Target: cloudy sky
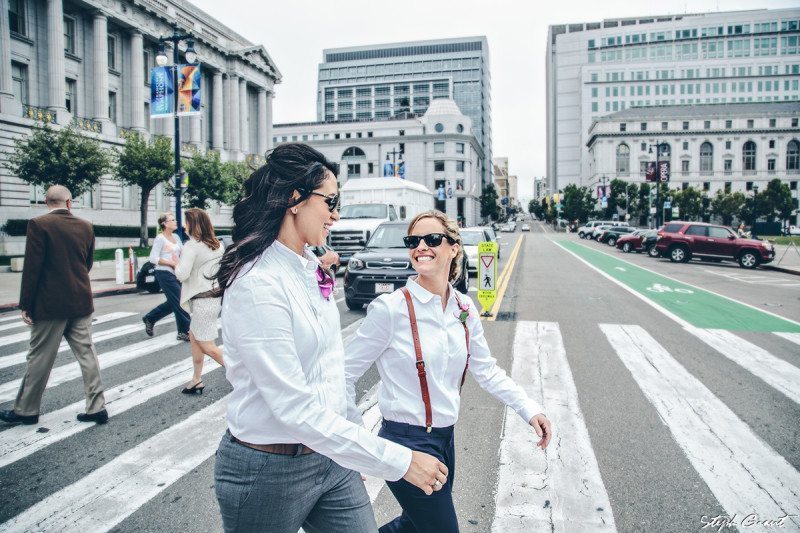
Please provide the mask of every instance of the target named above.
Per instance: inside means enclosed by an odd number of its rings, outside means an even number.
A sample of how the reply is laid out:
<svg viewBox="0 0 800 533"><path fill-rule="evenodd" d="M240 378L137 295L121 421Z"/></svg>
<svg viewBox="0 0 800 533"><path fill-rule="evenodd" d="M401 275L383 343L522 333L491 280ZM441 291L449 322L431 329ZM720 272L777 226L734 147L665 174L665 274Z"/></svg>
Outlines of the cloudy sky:
<svg viewBox="0 0 800 533"><path fill-rule="evenodd" d="M379 0L294 0L279 2L272 0L189 0L252 42L264 45L282 73L284 81L277 87L274 105L274 122L315 121L317 70L324 48L481 35L487 35L490 49L493 117L493 156L508 156L511 173L520 177L520 197L528 196L533 176L543 176L545 171L545 58L547 31L550 24L596 21L606 18L766 8L797 7L798 0L668 0L632 2L628 0L564 0L554 3L529 0L460 0L456 2L413 0L390 2Z"/></svg>

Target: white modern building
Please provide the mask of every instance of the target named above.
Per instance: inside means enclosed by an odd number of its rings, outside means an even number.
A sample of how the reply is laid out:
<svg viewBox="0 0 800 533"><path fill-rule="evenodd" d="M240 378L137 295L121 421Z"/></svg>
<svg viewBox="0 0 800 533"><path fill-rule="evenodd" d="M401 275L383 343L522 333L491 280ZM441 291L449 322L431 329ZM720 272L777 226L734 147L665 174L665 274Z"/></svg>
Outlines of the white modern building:
<svg viewBox="0 0 800 533"><path fill-rule="evenodd" d="M769 181L776 178L786 181L795 197L800 177L800 105L796 102L707 104L626 109L597 119L589 129L589 138L585 147L588 153L587 186L615 179L643 183L647 165L656 161L657 151L659 162L669 161L671 189L693 187L706 192L711 196L721 189L726 192L763 190Z"/></svg>
<svg viewBox="0 0 800 533"><path fill-rule="evenodd" d="M609 19L597 22L550 26L546 57L547 79L547 176L551 192L571 183L587 185L591 179L588 145L591 125L603 116L637 107L800 101L800 8L776 10L759 9L747 11Z"/></svg>
<svg viewBox="0 0 800 533"><path fill-rule="evenodd" d="M341 167L339 180L340 186L352 179L383 176L385 164L398 165L403 162L405 179L424 185L434 196L434 205L455 220L462 220L467 225L476 225L480 213L479 198L482 191L480 171L484 155L481 144L472 133L472 120L460 111L456 103L450 99L435 99L422 117L407 113L390 119L378 120L313 122L290 124L275 124L273 130L273 143L302 142L314 147Z"/></svg>
<svg viewBox="0 0 800 533"><path fill-rule="evenodd" d="M173 119L150 119L150 70L155 64L159 37L171 35L176 25L180 32L194 34L196 54L201 65L202 115L180 118L181 150L186 158L199 151L218 150L223 160L241 160L266 153L271 137L273 87L281 81L281 74L263 46L252 43L185 0L111 0L91 3L63 0L0 0L0 225L9 219L27 219L44 213L43 192L10 174L4 163L13 147L13 139L28 134L34 125L46 121L58 128L72 125L99 139L106 148L120 148L127 132L173 136ZM79 216L101 225L139 226L139 194L135 187L123 187L108 176L96 188L74 202ZM173 209L173 202L160 185L150 197L150 209L155 212ZM211 216L218 225L230 225L230 208L215 205ZM172 58L172 50L167 46L167 55Z"/></svg>
<svg viewBox="0 0 800 533"><path fill-rule="evenodd" d="M484 156L480 172L483 184L489 183L491 170L492 144L491 107L491 81L488 40L483 36L329 49L323 50L323 61L319 66L317 104L317 121L341 121L385 119L404 112L424 114L433 101L440 98L453 98L463 113L472 120L472 133L481 145Z"/></svg>

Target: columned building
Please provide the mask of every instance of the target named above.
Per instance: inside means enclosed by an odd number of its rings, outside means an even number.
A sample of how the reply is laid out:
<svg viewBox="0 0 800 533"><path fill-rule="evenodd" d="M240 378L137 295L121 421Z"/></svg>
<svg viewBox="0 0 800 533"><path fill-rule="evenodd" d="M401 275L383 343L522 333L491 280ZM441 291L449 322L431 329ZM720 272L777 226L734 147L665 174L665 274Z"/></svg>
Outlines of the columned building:
<svg viewBox="0 0 800 533"><path fill-rule="evenodd" d="M10 218L27 219L44 212L43 192L12 175L3 164L13 146L12 139L28 134L37 123L48 122L57 128L73 126L102 141L106 148L121 148L128 133L174 136L173 118L150 118L150 69L155 66L159 37L171 35L175 25L181 33L193 33L201 74L201 115L181 118L181 152L184 158L201 151L216 150L223 160L242 160L264 155L270 145L274 86L281 81L281 74L263 46L252 43L185 0L108 0L93 6L81 1L55 0L0 0L0 225ZM139 195L135 187L123 187L109 177L74 203L81 217L103 224L137 226L139 219ZM157 212L174 208L162 185L150 196L150 209ZM211 214L217 224L230 225L230 208L216 205ZM172 50L166 47L171 64Z"/></svg>
<svg viewBox="0 0 800 533"><path fill-rule="evenodd" d="M484 154L481 144L472 132L472 120L460 111L456 103L449 99L437 99L431 103L424 115L405 114L395 118L380 120L310 122L290 124L275 124L273 131L273 143L302 142L314 147L341 167L339 179L340 186L352 179L385 176L384 166L403 164L405 179L421 184L430 190L434 198L433 205L455 220L461 220L467 225L477 225L480 214L481 176L480 171Z"/></svg>
<svg viewBox="0 0 800 533"><path fill-rule="evenodd" d="M797 199L800 176L800 105L794 102L767 102L681 106L670 106L626 109L597 119L589 129L589 138L585 147L589 155L587 184L592 185L614 179L644 183L647 164L668 160L671 172L670 188L694 187L712 196L718 191L751 193L757 189L764 190L768 182L776 178L788 183L793 195Z"/></svg>
<svg viewBox="0 0 800 533"><path fill-rule="evenodd" d="M492 159L493 181L498 197L498 201L502 201L503 198L508 198L510 194L509 183L509 165L507 157L496 157Z"/></svg>

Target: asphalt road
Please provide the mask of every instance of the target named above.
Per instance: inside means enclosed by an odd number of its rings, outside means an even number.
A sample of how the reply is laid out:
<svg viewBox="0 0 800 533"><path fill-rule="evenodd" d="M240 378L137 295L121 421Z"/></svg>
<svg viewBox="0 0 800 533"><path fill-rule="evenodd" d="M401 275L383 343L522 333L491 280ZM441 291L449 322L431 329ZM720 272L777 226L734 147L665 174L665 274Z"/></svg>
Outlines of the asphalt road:
<svg viewBox="0 0 800 533"><path fill-rule="evenodd" d="M554 422L555 437L546 454L530 445L530 431L470 378L464 388L462 410L456 432L457 454L454 493L462 532L504 531L696 531L715 516L758 514L759 519L779 519L782 513L797 514L800 497L800 373L800 294L800 278L786 274L705 263L676 264L618 251L534 224L530 233L500 234L503 248L500 270L505 269L514 243L523 238L497 320L482 322L498 364L521 382ZM204 395L189 397L178 393L191 371L169 369L188 363L189 345L174 343L174 324L158 324L154 343L139 328L142 314L161 301L161 295L131 295L96 299L96 317L130 313L94 327L106 390L120 387L120 399L109 404L110 424L65 430L82 406L81 377L68 369L75 362L68 350L58 356L38 425L0 430L0 530L31 530L216 531L222 529L213 491L213 452L225 425L214 411L230 390L223 373L209 362ZM0 402L8 409L24 369L25 331L13 314L0 315ZM379 525L394 517L400 509L380 481L367 481ZM675 302L659 299L635 284L640 280L693 292L676 294ZM697 327L693 321L727 314L737 317L737 329ZM337 297L345 334L352 332L366 311L347 311L340 292ZM360 400L368 399L379 379L374 367L357 384ZM800 531L799 523L786 521L780 531ZM767 327L747 327L747 319ZM740 530L767 531L754 525Z"/></svg>

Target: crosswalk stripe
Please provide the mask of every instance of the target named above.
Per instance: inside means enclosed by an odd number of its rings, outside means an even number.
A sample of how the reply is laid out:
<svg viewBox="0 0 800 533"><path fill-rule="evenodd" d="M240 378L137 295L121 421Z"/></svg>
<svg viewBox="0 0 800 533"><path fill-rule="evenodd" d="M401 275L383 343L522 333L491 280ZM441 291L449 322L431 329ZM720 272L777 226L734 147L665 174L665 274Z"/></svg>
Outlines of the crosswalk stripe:
<svg viewBox="0 0 800 533"><path fill-rule="evenodd" d="M144 331L142 323L138 322L133 324L129 324L97 332L92 332L92 340L94 344L139 331ZM25 363L29 352L27 350L4 356L0 356L0 369ZM67 341L62 341L59 346L58 353L66 351L70 349ZM159 321L158 324L167 324L175 321L174 315L171 315Z"/></svg>
<svg viewBox="0 0 800 533"><path fill-rule="evenodd" d="M511 409L506 407L503 438L500 447L500 461L493 532L554 531L617 531L608 495L602 480L585 422L579 406L577 390L571 372L559 328L556 323L519 321L516 329L511 376L534 399L541 403L557 432L546 451L542 453L536 446L538 438L532 428Z"/></svg>
<svg viewBox="0 0 800 533"><path fill-rule="evenodd" d="M30 338L30 331L26 329L26 331L2 337L0 337L0 346L4 346L24 341L28 341ZM102 315L93 320L92 325L97 325L132 316L136 314L131 312L117 312L104 315Z"/></svg>
<svg viewBox="0 0 800 533"><path fill-rule="evenodd" d="M800 405L800 369L782 359L726 330L687 327L686 330L707 344L726 357L744 368Z"/></svg>
<svg viewBox="0 0 800 533"><path fill-rule="evenodd" d="M779 336L796 344L800 345L800 333L777 332L775 332L775 335Z"/></svg>
<svg viewBox="0 0 800 533"><path fill-rule="evenodd" d="M678 362L651 336L642 327L634 326L601 324L600 328L643 392L656 410L691 463L728 514L756 512L760 516L800 515L800 473L785 459L766 444L720 400ZM789 519L795 527L800 527L800 518Z"/></svg>
<svg viewBox="0 0 800 533"><path fill-rule="evenodd" d="M1 318L0 319L0 323L5 322L7 322L15 320L19 320L20 322L24 324L21 319L19 314L14 314L13 316L9 316Z"/></svg>
<svg viewBox="0 0 800 533"><path fill-rule="evenodd" d="M5 331L21 327L26 326L25 322L20 319L16 322L0 325L0 331Z"/></svg>
<svg viewBox="0 0 800 533"><path fill-rule="evenodd" d="M76 413L83 412L85 408L85 401L81 400L56 411L42 415L37 425L32 427L23 425L12 427L0 433L0 468L26 457L54 443L67 438L93 426L92 424L78 422L75 417ZM188 359L173 364L129 382L117 386L105 391L106 406L110 419L155 397L188 382L187 377L192 369L192 360ZM220 367L212 359L207 359L204 365L203 375ZM39 432L38 428L47 428L48 432Z"/></svg>
<svg viewBox="0 0 800 533"><path fill-rule="evenodd" d="M224 416L229 395L201 410L120 455L83 478L53 494L1 525L0 530L11 531L52 531L67 532L106 531L114 527L167 487L198 466L213 454L227 425Z"/></svg>

